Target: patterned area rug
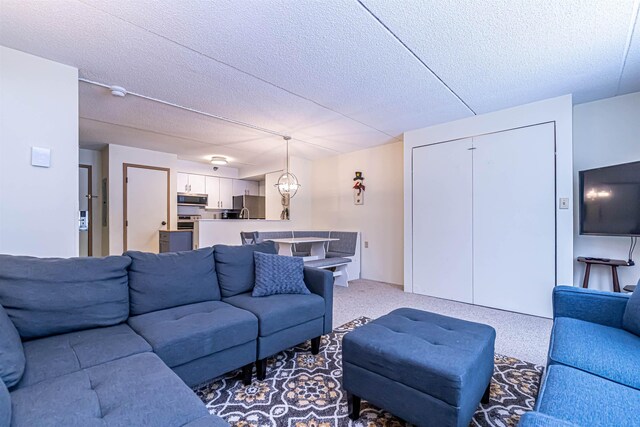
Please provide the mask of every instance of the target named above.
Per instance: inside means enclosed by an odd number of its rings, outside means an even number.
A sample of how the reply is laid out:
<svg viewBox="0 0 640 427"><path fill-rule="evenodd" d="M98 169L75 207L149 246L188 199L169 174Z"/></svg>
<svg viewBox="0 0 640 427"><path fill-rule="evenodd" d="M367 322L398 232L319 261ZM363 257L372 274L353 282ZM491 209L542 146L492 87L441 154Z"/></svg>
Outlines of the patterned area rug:
<svg viewBox="0 0 640 427"><path fill-rule="evenodd" d="M242 427L384 427L401 427L409 424L378 408L371 406L363 399L361 417L356 421L351 421L348 417L346 396L341 387L341 338L348 332L370 321L363 316L342 326L323 338L320 355L312 356L309 342L270 358L266 378L263 382L256 379L248 387L241 384L239 371L210 383L197 387L195 391L212 413L222 417L233 426ZM479 407L470 426L515 426L523 413L533 408L543 367L501 355L495 355L495 370L492 381L490 403Z"/></svg>

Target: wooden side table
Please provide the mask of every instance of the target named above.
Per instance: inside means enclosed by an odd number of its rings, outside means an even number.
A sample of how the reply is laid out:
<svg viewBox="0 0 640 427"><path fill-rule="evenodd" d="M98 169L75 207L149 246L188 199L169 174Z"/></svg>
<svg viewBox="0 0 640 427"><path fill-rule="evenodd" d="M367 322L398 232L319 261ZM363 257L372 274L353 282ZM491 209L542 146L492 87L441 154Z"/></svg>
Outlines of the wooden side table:
<svg viewBox="0 0 640 427"><path fill-rule="evenodd" d="M619 277L618 279L617 267L631 266L634 263L626 260L604 259L584 257L577 257L578 262L585 263L586 267L585 274L583 282L583 288L588 288L591 266L594 265L603 265L611 267L613 284L613 291L620 293Z"/></svg>

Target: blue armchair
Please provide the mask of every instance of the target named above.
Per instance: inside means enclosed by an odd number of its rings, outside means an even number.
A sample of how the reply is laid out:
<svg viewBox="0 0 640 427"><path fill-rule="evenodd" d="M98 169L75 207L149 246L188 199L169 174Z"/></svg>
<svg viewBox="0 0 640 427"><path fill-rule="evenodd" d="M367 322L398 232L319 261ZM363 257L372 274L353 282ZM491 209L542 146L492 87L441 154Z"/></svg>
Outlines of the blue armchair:
<svg viewBox="0 0 640 427"><path fill-rule="evenodd" d="M557 286L553 293L554 322L549 349L547 369L535 407L536 413L523 417L519 425L523 427L540 426L563 426L569 423L592 426L640 425L640 338L631 324L629 319L640 315L636 312L640 293L632 297L633 305L628 295L566 286Z"/></svg>

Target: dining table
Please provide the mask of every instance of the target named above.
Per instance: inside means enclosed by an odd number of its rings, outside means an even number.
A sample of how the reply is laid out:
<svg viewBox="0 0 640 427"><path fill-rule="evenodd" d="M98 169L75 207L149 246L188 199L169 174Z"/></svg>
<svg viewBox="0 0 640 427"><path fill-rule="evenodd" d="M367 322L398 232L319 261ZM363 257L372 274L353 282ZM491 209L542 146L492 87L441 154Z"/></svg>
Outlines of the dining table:
<svg viewBox="0 0 640 427"><path fill-rule="evenodd" d="M304 261L322 259L326 258L326 252L325 243L340 240L336 238L314 237L298 237L296 238L284 238L268 239L278 244L278 255L293 256L293 249L295 244L304 243L310 243L311 247L310 256L304 257Z"/></svg>

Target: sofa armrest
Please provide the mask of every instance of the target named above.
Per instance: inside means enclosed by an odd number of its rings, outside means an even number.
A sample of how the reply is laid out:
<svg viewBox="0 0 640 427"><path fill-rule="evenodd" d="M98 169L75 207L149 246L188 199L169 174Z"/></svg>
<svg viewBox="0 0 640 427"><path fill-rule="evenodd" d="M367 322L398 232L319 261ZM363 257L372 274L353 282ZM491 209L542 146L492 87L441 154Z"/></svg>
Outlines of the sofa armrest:
<svg viewBox="0 0 640 427"><path fill-rule="evenodd" d="M333 275L331 271L310 267L304 267L304 280L306 285L311 292L324 298L325 303L324 329L323 333L327 334L332 331L333 297Z"/></svg>
<svg viewBox="0 0 640 427"><path fill-rule="evenodd" d="M518 427L578 427L577 425L570 422L566 421L538 412L527 412L521 416Z"/></svg>
<svg viewBox="0 0 640 427"><path fill-rule="evenodd" d="M617 328L622 328L622 320L629 296L625 294L593 290L569 286L555 286L553 293L553 313L554 319L558 317L568 317Z"/></svg>

